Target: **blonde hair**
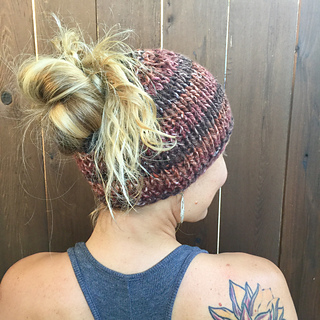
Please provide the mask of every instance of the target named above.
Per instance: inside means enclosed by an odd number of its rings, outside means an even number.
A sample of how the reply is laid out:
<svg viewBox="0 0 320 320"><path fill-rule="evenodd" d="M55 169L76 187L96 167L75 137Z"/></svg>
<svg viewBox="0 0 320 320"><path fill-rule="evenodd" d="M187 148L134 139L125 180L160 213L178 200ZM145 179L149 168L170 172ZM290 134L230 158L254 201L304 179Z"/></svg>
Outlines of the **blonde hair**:
<svg viewBox="0 0 320 320"><path fill-rule="evenodd" d="M61 151L66 154L72 154L80 151L85 139L94 133L98 136L93 149L96 169L104 188L107 205L112 215L111 193L123 198L126 208L132 207L138 198L142 187L141 177L140 156L145 148L150 148L159 152L167 150L173 146L162 141L173 138L161 132L156 116L156 108L152 99L144 90L137 77L137 72L143 72L143 66L135 59L132 50L121 40L116 39L126 37L126 32L115 34L110 32L96 44L85 44L80 32L62 27L58 20L59 33L52 41L57 53L51 56L42 56L26 60L21 66L18 72L18 84L23 94L31 100L31 107L27 111L32 120L39 120L48 127L52 128L54 137ZM128 192L129 183L137 188L133 195ZM113 186L115 181L120 185L121 192L116 192ZM101 170L101 160L105 167L103 177Z"/></svg>

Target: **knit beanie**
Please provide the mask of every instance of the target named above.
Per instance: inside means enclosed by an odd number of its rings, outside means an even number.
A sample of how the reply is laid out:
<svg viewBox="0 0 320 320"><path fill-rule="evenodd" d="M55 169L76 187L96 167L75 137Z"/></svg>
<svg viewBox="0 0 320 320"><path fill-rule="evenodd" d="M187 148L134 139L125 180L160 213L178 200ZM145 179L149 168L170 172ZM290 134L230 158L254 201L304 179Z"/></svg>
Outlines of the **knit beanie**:
<svg viewBox="0 0 320 320"><path fill-rule="evenodd" d="M158 49L135 51L135 57L147 68L142 72L138 71L138 77L146 92L152 97L157 109L157 116L162 132L176 137L176 144L172 149L153 155L151 150L140 158L140 163L143 168L142 173L142 189L136 203L137 206L144 206L180 193L191 185L219 156L224 150L232 132L233 126L233 118L227 98L221 86L211 74L203 67L183 55L171 51ZM91 186L95 195L100 202L106 203L104 189L100 179L96 172L93 154L90 149L94 142L94 133L83 146L83 152L77 153L75 157L80 169ZM123 200L114 195L110 201L113 208L123 208ZM103 163L101 166L103 174Z"/></svg>

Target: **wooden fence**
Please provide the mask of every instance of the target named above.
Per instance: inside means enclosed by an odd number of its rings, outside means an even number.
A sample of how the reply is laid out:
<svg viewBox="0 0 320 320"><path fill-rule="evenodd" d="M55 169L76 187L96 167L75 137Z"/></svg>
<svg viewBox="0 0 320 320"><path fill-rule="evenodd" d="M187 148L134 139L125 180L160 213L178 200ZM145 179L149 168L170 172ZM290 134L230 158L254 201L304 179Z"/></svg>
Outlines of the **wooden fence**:
<svg viewBox="0 0 320 320"><path fill-rule="evenodd" d="M33 135L27 134L23 145L19 117L19 100L15 86L14 67L20 59L20 55L51 52L47 40L51 37L53 24L49 13L57 13L70 27L77 22L88 36L95 40L102 34L104 25L111 27L118 23L124 28L133 28L136 34L129 41L135 48L162 47L183 53L204 65L224 84L236 119L234 133L227 151L228 180L222 191L221 234L219 238L220 252L243 251L268 258L280 266L288 281L300 319L316 320L320 313L320 117L320 2L316 0L132 0L71 0L67 1L25 0L2 0L0 12L0 37L1 41L0 82L0 276L18 259L39 251L64 251L78 241L86 241L91 231L88 213L95 207L88 187L72 160L59 155L55 147L45 142L38 144ZM218 201L214 200L207 219L195 224L185 224L178 236L181 241L216 252L218 223L217 224Z"/></svg>

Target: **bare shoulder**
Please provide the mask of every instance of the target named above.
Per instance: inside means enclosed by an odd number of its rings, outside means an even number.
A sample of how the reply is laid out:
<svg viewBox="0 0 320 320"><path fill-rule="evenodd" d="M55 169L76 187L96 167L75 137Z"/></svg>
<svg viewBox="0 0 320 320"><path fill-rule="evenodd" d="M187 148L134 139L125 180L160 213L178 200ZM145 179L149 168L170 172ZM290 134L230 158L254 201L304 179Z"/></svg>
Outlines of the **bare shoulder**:
<svg viewBox="0 0 320 320"><path fill-rule="evenodd" d="M239 253L227 253L223 254L215 255L202 254L198 255L191 264L183 281L177 297L177 302L174 309L176 313L176 319L180 319L179 313L182 314L186 309L181 305L188 305L189 309L182 317L181 319L229 319L233 320L240 319L284 319L293 320L297 319L295 309L284 276L277 266L267 259L247 254Z"/></svg>
<svg viewBox="0 0 320 320"><path fill-rule="evenodd" d="M77 286L77 284L67 253L39 253L23 259L19 261L10 268L2 280L0 288L0 319L6 319L10 320L21 319L73 319L67 316L68 312L62 305L71 307L76 305L80 299L84 299L81 294L81 290Z"/></svg>

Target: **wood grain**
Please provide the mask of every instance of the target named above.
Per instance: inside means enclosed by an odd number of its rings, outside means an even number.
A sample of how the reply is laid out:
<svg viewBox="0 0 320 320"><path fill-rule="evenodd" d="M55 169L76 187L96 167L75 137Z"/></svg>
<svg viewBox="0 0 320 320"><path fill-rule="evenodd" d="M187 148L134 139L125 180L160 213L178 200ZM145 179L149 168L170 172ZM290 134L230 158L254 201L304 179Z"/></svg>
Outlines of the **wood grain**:
<svg viewBox="0 0 320 320"><path fill-rule="evenodd" d="M181 1L175 0L164 1L164 17L163 36L164 48L185 54L205 67L216 76L220 83L223 84L224 78L225 51L226 41L227 19L227 1L216 1L208 0L194 1L188 0L183 2L184 6L181 6ZM217 214L218 208L217 196L210 208L207 216L204 220L194 224L190 224L186 223L182 225L177 235L178 241L191 245L196 245L207 250L212 253L216 252L217 239Z"/></svg>
<svg viewBox="0 0 320 320"><path fill-rule="evenodd" d="M290 135L283 219L283 233L281 245L281 251L280 266L288 281L298 313L299 319L318 319L320 312L320 186L320 173L319 169L320 157L320 67L320 39L318 31L320 27L320 3L316 0L301 1L301 14L297 52L296 79L295 77L292 117Z"/></svg>
<svg viewBox="0 0 320 320"><path fill-rule="evenodd" d="M229 177L222 194L222 232L221 243L223 251L242 251L268 258L278 264L279 252L283 194L286 159L286 154L292 83L296 29L297 3L291 0L279 1L275 0L250 2L243 0L232 1L230 9L230 22L229 45L226 90L233 110L235 121L235 127L231 142L227 149L227 165L229 169Z"/></svg>
<svg viewBox="0 0 320 320"><path fill-rule="evenodd" d="M14 0L2 1L0 17L0 37L1 41L0 56L0 93L2 97L0 104L0 225L0 278L13 263L25 256L37 252L47 250L47 228L45 206L44 179L42 173L43 162L28 134L22 146L22 136L23 132L20 116L21 102L26 103L19 98L16 85L15 70L23 55L29 55L34 53L31 3ZM22 155L22 147L24 152L25 166Z"/></svg>
<svg viewBox="0 0 320 320"><path fill-rule="evenodd" d="M211 0L201 0L199 1L185 0L183 7L180 0L169 0L164 2L164 17L163 36L164 48L182 53L206 67L218 80L222 85L224 80L225 49L226 45L227 13L228 9L227 5L227 1Z"/></svg>
<svg viewBox="0 0 320 320"><path fill-rule="evenodd" d="M47 204L48 226L49 248L52 251L64 251L69 247L80 241L86 241L92 230L91 224L88 215L95 207L92 194L88 184L78 169L72 157L68 157L62 156L54 145L47 140L45 143L45 150L47 190ZM39 49L39 54L50 53L52 49L50 45L49 41L55 33L56 27L50 13L56 13L64 25L70 28L79 26L86 40L92 39L96 40L96 21L95 0L88 1L84 0L78 1L54 1L36 0L36 17L38 29Z"/></svg>
<svg viewBox="0 0 320 320"><path fill-rule="evenodd" d="M115 26L123 30L130 29L134 31L134 34L128 39L127 43L136 49L141 48L156 48L160 47L160 1L129 0L113 1L97 0L97 17L98 29L101 37L103 34L103 30L111 28Z"/></svg>

